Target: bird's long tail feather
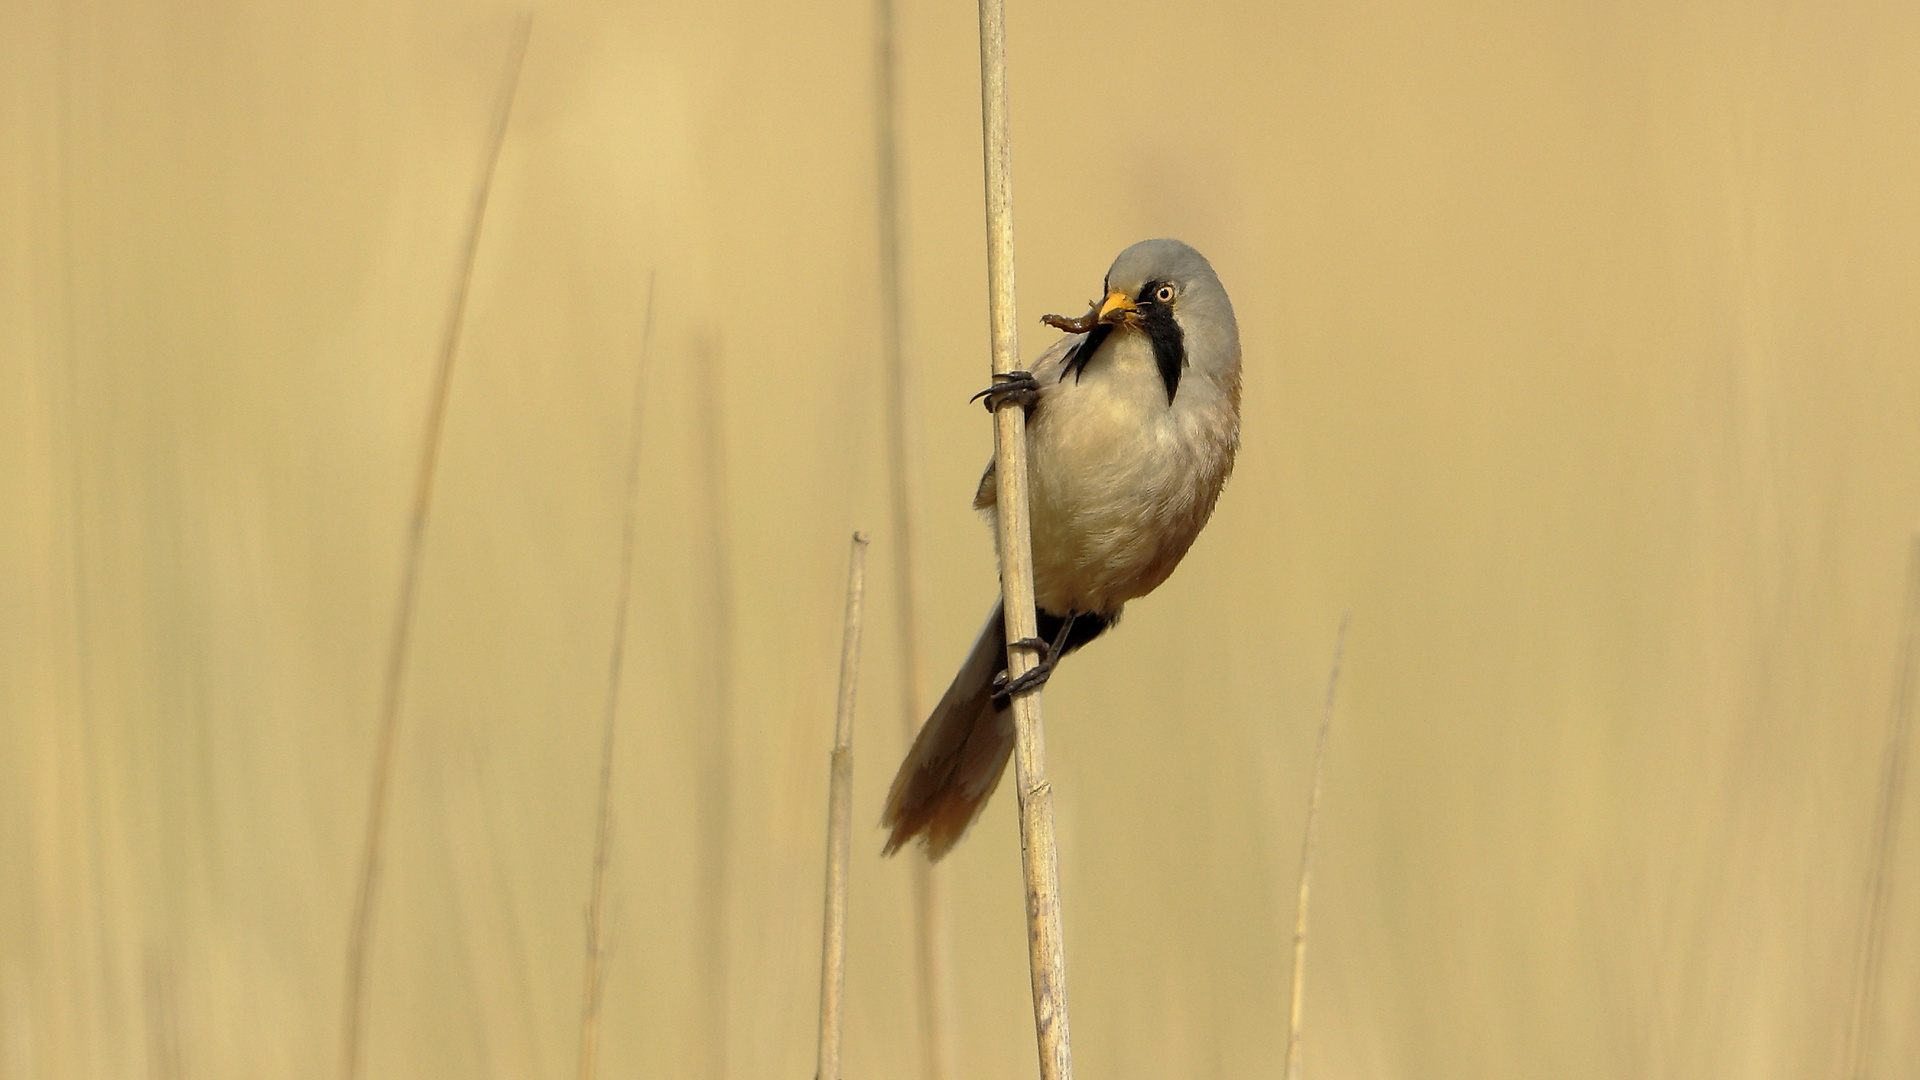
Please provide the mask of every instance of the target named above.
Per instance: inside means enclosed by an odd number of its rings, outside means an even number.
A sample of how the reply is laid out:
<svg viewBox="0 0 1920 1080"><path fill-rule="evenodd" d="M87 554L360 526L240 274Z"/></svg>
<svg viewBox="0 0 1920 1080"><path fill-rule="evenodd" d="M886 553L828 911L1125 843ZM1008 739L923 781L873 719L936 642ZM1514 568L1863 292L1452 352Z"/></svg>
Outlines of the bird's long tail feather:
<svg viewBox="0 0 1920 1080"><path fill-rule="evenodd" d="M996 604L961 669L922 727L892 784L881 824L891 830L884 852L890 855L917 836L923 836L927 858L938 861L961 838L983 808L1005 771L1015 740L1011 714L994 708L992 685L995 675L1006 668L1006 645L1002 606Z"/></svg>

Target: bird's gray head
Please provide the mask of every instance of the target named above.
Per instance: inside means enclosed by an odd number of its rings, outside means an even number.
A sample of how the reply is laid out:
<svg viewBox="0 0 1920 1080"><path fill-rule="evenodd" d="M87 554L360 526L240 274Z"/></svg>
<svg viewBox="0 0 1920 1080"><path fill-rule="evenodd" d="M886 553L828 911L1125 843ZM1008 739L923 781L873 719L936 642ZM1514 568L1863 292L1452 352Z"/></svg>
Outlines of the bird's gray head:
<svg viewBox="0 0 1920 1080"><path fill-rule="evenodd" d="M1098 312L1099 331L1110 325L1145 333L1150 339L1171 399L1185 368L1197 371L1237 396L1241 353L1236 321L1229 297L1208 260L1189 245L1174 239L1152 239L1133 244L1116 258L1106 276L1105 295Z"/></svg>

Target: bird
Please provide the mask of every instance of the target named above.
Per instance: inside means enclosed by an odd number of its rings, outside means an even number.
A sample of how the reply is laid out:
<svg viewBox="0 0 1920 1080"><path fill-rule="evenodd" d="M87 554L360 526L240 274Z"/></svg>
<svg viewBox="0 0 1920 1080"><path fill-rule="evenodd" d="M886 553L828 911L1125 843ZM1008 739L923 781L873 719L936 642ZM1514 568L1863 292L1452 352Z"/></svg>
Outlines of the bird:
<svg viewBox="0 0 1920 1080"><path fill-rule="evenodd" d="M1149 239L1128 247L1115 258L1086 317L1042 320L1070 332L1050 345L1027 370L1003 373L980 395L989 411L1012 404L1027 409L1028 493L1038 638L1017 643L1045 651L1038 665L1009 682L1002 605L997 602L953 681L926 719L892 782L881 821L889 833L883 854L891 855L919 836L930 861L950 852L983 809L1006 767L1014 745L1011 698L1044 685L1059 660L1098 637L1117 622L1127 601L1149 594L1169 577L1205 525L1231 472L1239 442L1242 347L1230 298L1207 258L1178 239ZM996 461L989 461L973 503L993 523L997 497Z"/></svg>

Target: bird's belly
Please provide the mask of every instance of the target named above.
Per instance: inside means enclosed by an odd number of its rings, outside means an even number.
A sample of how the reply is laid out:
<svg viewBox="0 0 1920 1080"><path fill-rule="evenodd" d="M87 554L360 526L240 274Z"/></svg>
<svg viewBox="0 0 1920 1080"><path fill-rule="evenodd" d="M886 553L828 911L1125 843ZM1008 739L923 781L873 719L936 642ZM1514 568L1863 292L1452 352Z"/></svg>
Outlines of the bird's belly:
<svg viewBox="0 0 1920 1080"><path fill-rule="evenodd" d="M1171 573L1207 519L1224 472L1206 436L1168 407L1156 373L1149 387L1130 386L1126 380L1094 380L1066 389L1075 395L1070 407L1044 410L1030 430L1031 517L1037 603L1047 611L1113 614L1128 600L1149 593Z"/></svg>

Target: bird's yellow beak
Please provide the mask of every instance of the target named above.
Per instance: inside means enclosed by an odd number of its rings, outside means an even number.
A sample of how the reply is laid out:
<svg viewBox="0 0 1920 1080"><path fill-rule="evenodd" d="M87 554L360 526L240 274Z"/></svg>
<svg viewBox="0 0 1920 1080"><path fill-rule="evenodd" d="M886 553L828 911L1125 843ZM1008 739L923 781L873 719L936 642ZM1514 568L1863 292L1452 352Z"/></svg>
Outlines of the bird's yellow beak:
<svg viewBox="0 0 1920 1080"><path fill-rule="evenodd" d="M1137 313L1136 304L1123 292L1117 290L1110 293L1099 307L1098 321L1102 323L1120 323L1131 321Z"/></svg>

